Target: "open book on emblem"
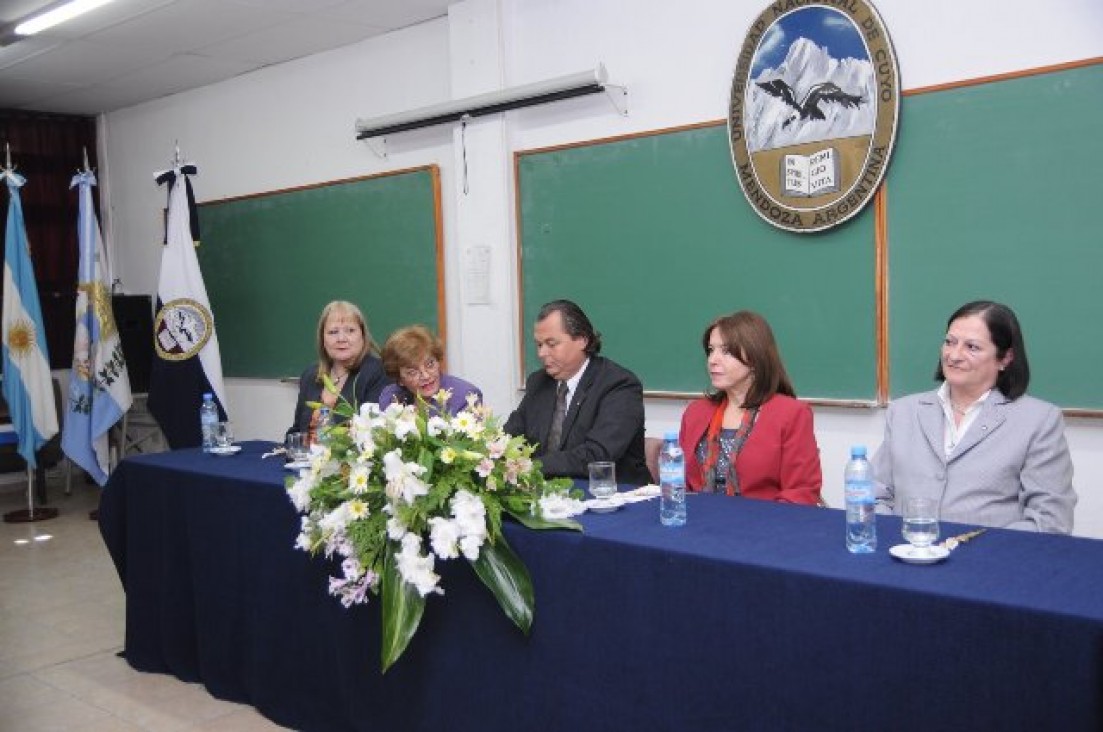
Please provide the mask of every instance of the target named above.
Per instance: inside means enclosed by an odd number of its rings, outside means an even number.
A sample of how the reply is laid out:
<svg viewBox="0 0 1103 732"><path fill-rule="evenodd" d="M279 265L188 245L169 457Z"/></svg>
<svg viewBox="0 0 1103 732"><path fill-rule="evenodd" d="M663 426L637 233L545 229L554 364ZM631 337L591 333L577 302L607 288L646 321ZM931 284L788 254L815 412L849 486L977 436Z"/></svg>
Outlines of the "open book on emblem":
<svg viewBox="0 0 1103 732"><path fill-rule="evenodd" d="M809 197L834 192L839 189L838 157L834 148L829 147L806 156L797 154L783 156L781 162L781 186L783 195Z"/></svg>

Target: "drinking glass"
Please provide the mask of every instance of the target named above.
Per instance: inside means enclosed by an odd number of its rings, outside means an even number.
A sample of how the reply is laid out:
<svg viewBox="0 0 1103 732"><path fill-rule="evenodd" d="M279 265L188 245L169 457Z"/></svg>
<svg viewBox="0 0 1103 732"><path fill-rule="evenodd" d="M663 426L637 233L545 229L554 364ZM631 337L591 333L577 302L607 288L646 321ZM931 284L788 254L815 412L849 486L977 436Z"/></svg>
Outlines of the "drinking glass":
<svg viewBox="0 0 1103 732"><path fill-rule="evenodd" d="M597 499L609 499L617 493L617 486L615 472L615 463L602 461L589 463L589 492Z"/></svg>
<svg viewBox="0 0 1103 732"><path fill-rule="evenodd" d="M902 536L910 544L917 549L925 551L936 542L939 536L939 524L937 503L933 498L909 497L904 500Z"/></svg>
<svg viewBox="0 0 1103 732"><path fill-rule="evenodd" d="M215 438L216 446L223 449L226 449L232 446L234 440L231 423L229 422L219 422L216 427L215 432Z"/></svg>
<svg viewBox="0 0 1103 732"><path fill-rule="evenodd" d="M288 433L285 441L286 453L289 461L295 463L302 463L309 459L309 448L306 434L299 432Z"/></svg>

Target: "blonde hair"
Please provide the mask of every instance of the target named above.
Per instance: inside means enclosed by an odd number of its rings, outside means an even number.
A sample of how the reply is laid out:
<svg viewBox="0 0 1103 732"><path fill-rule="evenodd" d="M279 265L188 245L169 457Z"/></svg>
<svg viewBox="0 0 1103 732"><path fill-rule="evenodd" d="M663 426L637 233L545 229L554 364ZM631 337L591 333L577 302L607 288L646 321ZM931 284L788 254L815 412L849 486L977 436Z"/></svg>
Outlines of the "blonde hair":
<svg viewBox="0 0 1103 732"><path fill-rule="evenodd" d="M379 350L371 335L366 319L360 309L353 303L341 300L335 300L327 304L323 309L318 321L316 346L319 357L318 368L316 377L318 382L322 382L322 377L330 373L334 364L333 360L328 354L325 348L325 328L327 320L332 316L349 318L356 322L361 331L363 342L361 351L352 366L352 370L358 369L360 365L369 354L374 353L378 354Z"/></svg>

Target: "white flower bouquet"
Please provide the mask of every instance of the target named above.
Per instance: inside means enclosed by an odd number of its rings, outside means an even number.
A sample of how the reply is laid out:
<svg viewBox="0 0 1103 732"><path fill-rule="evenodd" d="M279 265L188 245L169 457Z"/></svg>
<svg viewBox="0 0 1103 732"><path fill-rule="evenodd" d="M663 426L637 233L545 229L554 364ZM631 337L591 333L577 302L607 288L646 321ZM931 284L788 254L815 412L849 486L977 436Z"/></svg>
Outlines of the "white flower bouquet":
<svg viewBox="0 0 1103 732"><path fill-rule="evenodd" d="M437 560L466 559L512 621L527 635L532 624L534 601L532 584L526 567L508 545L500 527L504 513L531 528L582 528L555 507L577 495L569 479L546 480L524 439L505 434L489 411L473 402L455 416L447 416L443 407L449 395L444 391L435 398L441 408L438 416L420 399L417 406L394 404L381 411L376 404L364 404L358 410L344 402L333 411L347 420L328 428L311 451L311 466L288 480L288 495L302 517L296 548L340 562L340 575L330 577L329 591L347 607L368 601L370 594L382 594L383 631L381 663L384 672L399 658L417 630L428 595L445 593L434 570Z"/></svg>

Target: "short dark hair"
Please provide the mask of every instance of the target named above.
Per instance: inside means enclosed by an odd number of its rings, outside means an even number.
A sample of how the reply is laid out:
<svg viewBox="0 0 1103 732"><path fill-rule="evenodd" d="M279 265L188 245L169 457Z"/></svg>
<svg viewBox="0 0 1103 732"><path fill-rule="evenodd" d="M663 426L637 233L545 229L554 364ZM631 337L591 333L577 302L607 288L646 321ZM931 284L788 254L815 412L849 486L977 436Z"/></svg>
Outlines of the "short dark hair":
<svg viewBox="0 0 1103 732"><path fill-rule="evenodd" d="M947 321L947 331L953 322L963 317L978 316L986 323L990 337L997 349L997 358L1002 359L1010 351L1012 355L1010 363L1000 371L995 386L1007 397L1013 401L1025 393L1029 384L1030 372L1026 350L1021 328L1018 320L1011 308L1003 304L986 300L980 300L967 303L956 310ZM941 356L935 374L936 381L945 381Z"/></svg>
<svg viewBox="0 0 1103 732"><path fill-rule="evenodd" d="M716 329L729 353L737 358L753 372L752 382L743 404L739 406L751 409L758 408L778 392L791 397L797 397L783 363L771 328L766 320L759 314L751 311L744 310L718 318L708 325L702 336L702 344L707 357L712 332ZM710 399L721 401L724 396L722 392L708 394Z"/></svg>
<svg viewBox="0 0 1103 732"><path fill-rule="evenodd" d="M561 299L549 302L542 306L536 317L537 322L542 321L555 312L559 312L562 319L564 331L573 338L583 337L587 339L587 345L584 352L589 356L593 356L599 353L601 348L601 336L594 328L590 320L579 306L571 300Z"/></svg>

